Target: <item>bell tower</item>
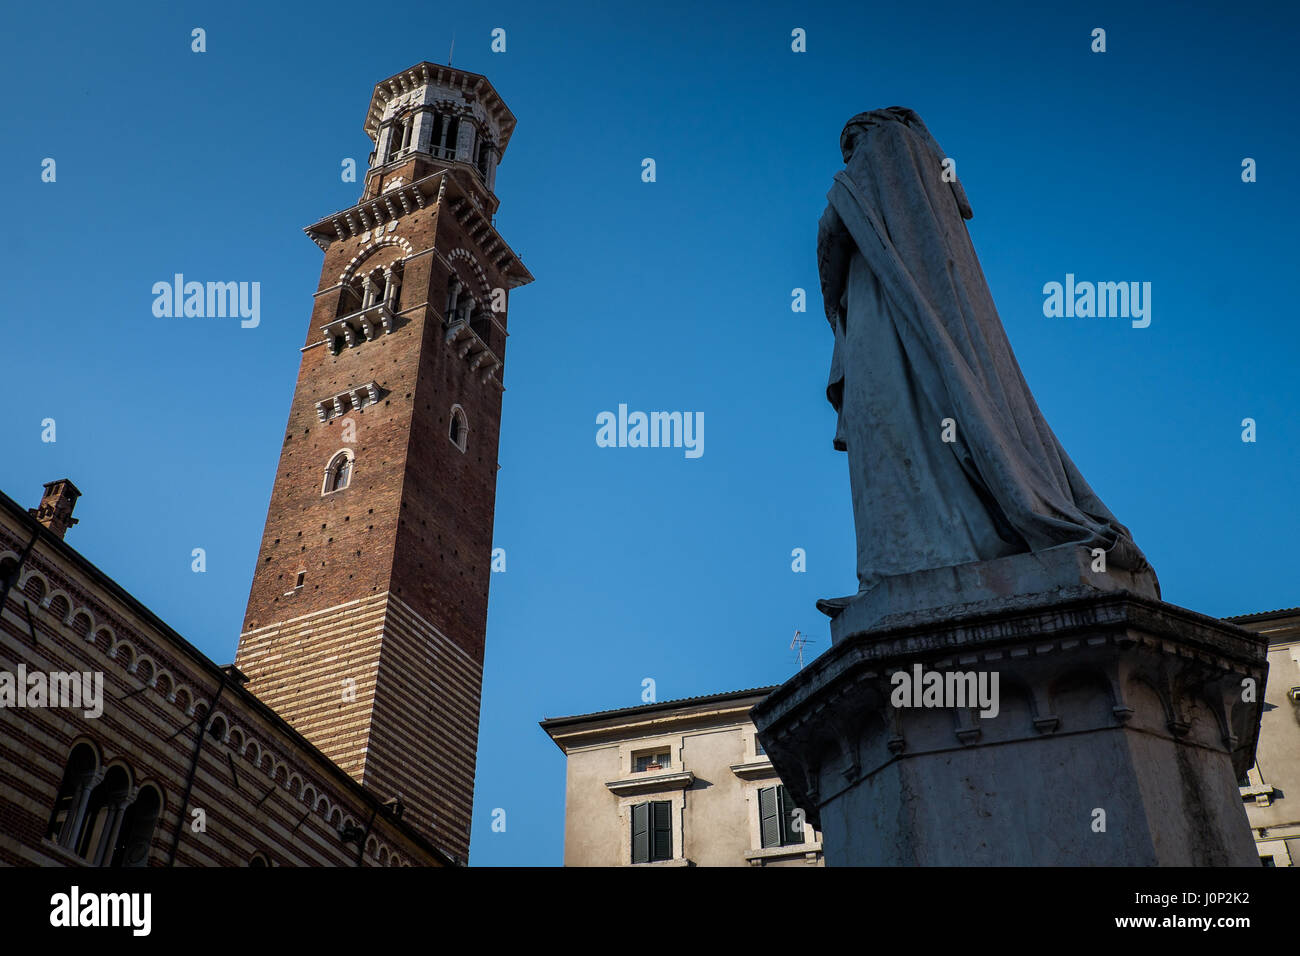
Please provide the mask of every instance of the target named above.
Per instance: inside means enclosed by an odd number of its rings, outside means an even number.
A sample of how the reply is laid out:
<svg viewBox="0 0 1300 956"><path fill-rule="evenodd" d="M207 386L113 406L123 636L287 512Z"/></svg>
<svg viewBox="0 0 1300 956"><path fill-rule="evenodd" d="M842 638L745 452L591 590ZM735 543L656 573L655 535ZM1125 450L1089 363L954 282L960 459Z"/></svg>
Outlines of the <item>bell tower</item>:
<svg viewBox="0 0 1300 956"><path fill-rule="evenodd" d="M250 690L362 784L403 803L404 817L450 853L468 856L489 583L509 293L533 278L494 227L496 172L516 120L484 76L424 61L376 85L363 127L373 143L360 201L305 228L324 253L236 658Z"/></svg>

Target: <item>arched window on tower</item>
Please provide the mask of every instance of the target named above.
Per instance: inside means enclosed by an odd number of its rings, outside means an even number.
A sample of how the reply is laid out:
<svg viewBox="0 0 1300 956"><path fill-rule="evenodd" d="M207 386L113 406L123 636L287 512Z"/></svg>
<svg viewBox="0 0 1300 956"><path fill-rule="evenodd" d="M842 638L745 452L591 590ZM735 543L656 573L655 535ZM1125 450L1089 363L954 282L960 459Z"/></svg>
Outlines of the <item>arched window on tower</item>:
<svg viewBox="0 0 1300 956"><path fill-rule="evenodd" d="M356 313L362 309L364 292L362 278L358 276L354 276L341 286L339 304L335 317L340 318Z"/></svg>
<svg viewBox="0 0 1300 956"><path fill-rule="evenodd" d="M449 430L449 437L452 443L462 452L466 451L468 429L467 418L461 406L455 404L451 411Z"/></svg>
<svg viewBox="0 0 1300 956"><path fill-rule="evenodd" d="M367 309L374 305L378 300L383 288L384 277L382 268L377 267L369 273L362 277L363 294L362 301L362 308Z"/></svg>
<svg viewBox="0 0 1300 956"><path fill-rule="evenodd" d="M473 297L469 296L463 296L458 307L458 323L471 324L474 314L477 309L477 303Z"/></svg>
<svg viewBox="0 0 1300 956"><path fill-rule="evenodd" d="M449 281L447 298L444 313L446 322L449 326L457 323L457 312L459 305L459 299L462 289L462 284L456 275L452 274Z"/></svg>
<svg viewBox="0 0 1300 956"><path fill-rule="evenodd" d="M490 310L482 309L475 312L470 318L470 328L490 349L492 346L492 324Z"/></svg>
<svg viewBox="0 0 1300 956"><path fill-rule="evenodd" d="M383 162L388 163L394 158L401 131L395 122L389 125L388 139L384 154Z"/></svg>
<svg viewBox="0 0 1300 956"><path fill-rule="evenodd" d="M449 118L447 125L447 133L444 147L447 158L456 159L459 130L459 117L453 116Z"/></svg>
<svg viewBox="0 0 1300 956"><path fill-rule="evenodd" d="M401 262L399 261L383 270L383 301L392 312L399 312L401 291Z"/></svg>
<svg viewBox="0 0 1300 956"><path fill-rule="evenodd" d="M413 129L413 118L410 114L400 119L394 120L391 124L385 162L389 162L396 158L401 152L410 146Z"/></svg>
<svg viewBox="0 0 1300 956"><path fill-rule="evenodd" d="M327 466L322 494L328 494L342 490L349 485L354 463L352 453L346 450L338 453Z"/></svg>
<svg viewBox="0 0 1300 956"><path fill-rule="evenodd" d="M435 113L433 119L430 144L430 153L437 158L446 159L455 159L459 126L459 119L455 116L445 116L440 113Z"/></svg>
<svg viewBox="0 0 1300 956"><path fill-rule="evenodd" d="M443 116L435 111L432 115L432 120L430 146L430 152L435 156L440 156L440 146L442 139L444 121Z"/></svg>

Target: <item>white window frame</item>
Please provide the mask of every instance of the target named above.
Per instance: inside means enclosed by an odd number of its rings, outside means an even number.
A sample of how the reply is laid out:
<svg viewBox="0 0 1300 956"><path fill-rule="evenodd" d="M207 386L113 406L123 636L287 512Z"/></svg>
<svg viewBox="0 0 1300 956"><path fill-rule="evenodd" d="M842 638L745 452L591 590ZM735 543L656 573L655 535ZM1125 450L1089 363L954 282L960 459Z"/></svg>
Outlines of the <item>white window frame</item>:
<svg viewBox="0 0 1300 956"><path fill-rule="evenodd" d="M461 405L457 403L452 406L449 419L448 434L448 439L461 453L465 453L467 449L469 428L468 417ZM451 428L459 412L461 422L460 442L458 442L451 437Z"/></svg>
<svg viewBox="0 0 1300 956"><path fill-rule="evenodd" d="M685 790L674 790L654 793L647 793L623 797L619 801L620 830L621 836L620 865L644 867L657 866L682 865L685 860L683 823L685 798ZM632 859L632 807L647 802L670 802L671 808L672 856L667 860L633 864Z"/></svg>
<svg viewBox="0 0 1300 956"><path fill-rule="evenodd" d="M345 447L334 454L328 459L322 486L322 497L345 490L351 486L351 482L355 475L356 460L354 450ZM348 479L348 483L341 488L331 488L340 459L346 457L350 467Z"/></svg>

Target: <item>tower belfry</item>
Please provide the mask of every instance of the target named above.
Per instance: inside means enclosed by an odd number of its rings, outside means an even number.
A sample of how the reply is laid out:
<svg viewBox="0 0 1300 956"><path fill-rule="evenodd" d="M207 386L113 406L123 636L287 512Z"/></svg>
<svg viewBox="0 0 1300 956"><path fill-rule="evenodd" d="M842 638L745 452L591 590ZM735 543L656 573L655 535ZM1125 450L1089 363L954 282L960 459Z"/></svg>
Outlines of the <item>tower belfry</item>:
<svg viewBox="0 0 1300 956"><path fill-rule="evenodd" d="M360 201L305 228L324 256L236 659L253 692L360 782L388 798L401 797L406 815L437 844L464 857L468 852L489 582L509 292L533 278L494 227L496 171L516 122L486 77L424 61L375 85L364 127L373 144Z"/></svg>

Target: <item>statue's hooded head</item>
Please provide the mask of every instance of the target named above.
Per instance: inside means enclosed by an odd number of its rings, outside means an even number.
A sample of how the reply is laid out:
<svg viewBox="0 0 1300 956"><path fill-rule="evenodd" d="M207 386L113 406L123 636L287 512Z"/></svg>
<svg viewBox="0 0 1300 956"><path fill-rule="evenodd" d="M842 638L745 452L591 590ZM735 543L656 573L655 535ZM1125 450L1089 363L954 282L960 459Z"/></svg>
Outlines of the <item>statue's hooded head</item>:
<svg viewBox="0 0 1300 956"><path fill-rule="evenodd" d="M889 122L900 122L917 134L932 154L936 163L941 164L945 158L944 153L918 114L909 108L895 106L857 114L847 122L840 135L840 147L844 162L848 164L867 130ZM968 199L960 182L954 175L949 181L962 218L971 219L973 214Z"/></svg>

